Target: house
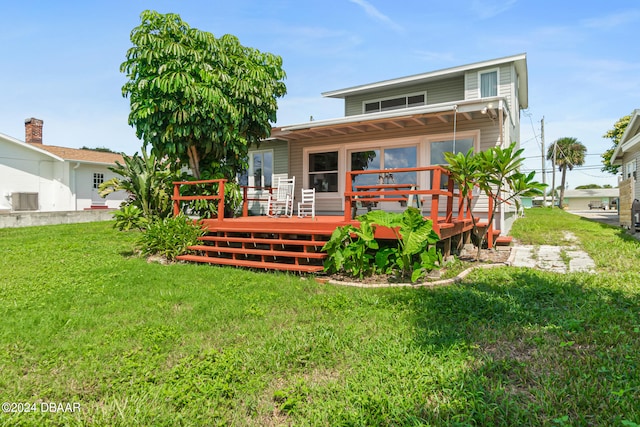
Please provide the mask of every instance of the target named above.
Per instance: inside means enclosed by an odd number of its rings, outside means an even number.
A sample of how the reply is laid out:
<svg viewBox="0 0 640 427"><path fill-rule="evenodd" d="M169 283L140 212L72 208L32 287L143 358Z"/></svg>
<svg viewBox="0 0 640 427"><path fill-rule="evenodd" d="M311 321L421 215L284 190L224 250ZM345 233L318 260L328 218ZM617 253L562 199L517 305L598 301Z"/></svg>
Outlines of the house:
<svg viewBox="0 0 640 427"><path fill-rule="evenodd" d="M326 92L322 96L344 100L344 117L278 127L273 129L271 138L250 154L248 185L275 183L275 176L286 175L296 178L296 198L303 188L316 188L317 210L320 215L342 213L345 208L346 173L350 171L379 170L444 164L443 152L481 151L496 146L505 147L520 140L520 110L528 107L528 84L526 54L510 56L404 77ZM352 185L365 185L380 181L411 184L419 188L431 188L431 175L413 172L397 173L390 172L384 176L357 175ZM497 215L495 226L506 233L517 216L515 205L503 205ZM478 197L474 210L486 216L488 203L486 198ZM424 201L423 209L429 209L429 201Z"/></svg>
<svg viewBox="0 0 640 427"><path fill-rule="evenodd" d="M605 188L603 189L581 189L565 190L563 202L569 210L584 210L603 209L605 210L617 208L617 200L619 196L619 188Z"/></svg>
<svg viewBox="0 0 640 427"><path fill-rule="evenodd" d="M640 226L640 186L637 185L637 166L640 159L640 109L637 109L632 112L630 120L625 131L611 157L611 164L620 166L619 188L620 194L619 211L620 225L629 229Z"/></svg>
<svg viewBox="0 0 640 427"><path fill-rule="evenodd" d="M88 150L45 145L43 141L43 120L30 118L25 121L25 140L23 141L0 133L0 212L37 211L41 212L72 211L91 209L117 208L127 196L124 192L113 193L103 200L98 194L98 186L103 182L116 176L108 167L114 166L116 161L123 162L122 156L118 154Z"/></svg>

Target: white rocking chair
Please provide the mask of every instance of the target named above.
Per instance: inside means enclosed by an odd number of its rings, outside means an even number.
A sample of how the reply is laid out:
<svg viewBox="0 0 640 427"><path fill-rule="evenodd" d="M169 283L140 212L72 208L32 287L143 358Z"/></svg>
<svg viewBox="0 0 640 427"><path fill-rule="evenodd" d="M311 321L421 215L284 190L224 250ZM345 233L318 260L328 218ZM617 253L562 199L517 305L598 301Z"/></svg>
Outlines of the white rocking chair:
<svg viewBox="0 0 640 427"><path fill-rule="evenodd" d="M276 188L273 193L269 195L267 210L267 216L272 217L277 217L283 215L290 217L293 215L293 206L295 183L295 177L288 179L279 178Z"/></svg>
<svg viewBox="0 0 640 427"><path fill-rule="evenodd" d="M298 203L298 217L301 218L310 214L312 218L315 218L315 188L310 189L302 189L302 197L301 202Z"/></svg>

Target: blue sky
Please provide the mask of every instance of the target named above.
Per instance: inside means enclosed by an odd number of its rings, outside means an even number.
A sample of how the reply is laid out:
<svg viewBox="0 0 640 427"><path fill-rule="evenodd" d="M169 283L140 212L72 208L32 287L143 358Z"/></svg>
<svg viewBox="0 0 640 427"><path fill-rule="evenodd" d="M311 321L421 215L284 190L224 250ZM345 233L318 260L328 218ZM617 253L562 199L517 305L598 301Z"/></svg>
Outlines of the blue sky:
<svg viewBox="0 0 640 427"><path fill-rule="evenodd" d="M611 143L601 137L619 118L640 107L640 44L636 41L640 24L640 5L637 1L575 2L508 0L472 0L440 2L421 0L392 1L380 0L252 0L202 0L160 1L132 0L60 1L36 0L25 3L3 2L0 32L0 132L24 140L24 118L33 117L44 119L44 142L51 145L105 147L131 154L142 146L127 123L129 103L120 93L126 77L118 71L128 48L130 30L139 24L139 13L146 9L177 13L191 26L217 35L235 34L244 45L283 56L288 94L279 102L278 125L282 125L343 116L342 101L322 98L321 92L527 52L529 79L529 109L522 113L521 141L526 154L525 168L541 170L540 121L544 116L546 145L563 136L575 137L587 147L586 166L568 173L568 188L588 183L617 185L616 177L600 172L601 154Z"/></svg>

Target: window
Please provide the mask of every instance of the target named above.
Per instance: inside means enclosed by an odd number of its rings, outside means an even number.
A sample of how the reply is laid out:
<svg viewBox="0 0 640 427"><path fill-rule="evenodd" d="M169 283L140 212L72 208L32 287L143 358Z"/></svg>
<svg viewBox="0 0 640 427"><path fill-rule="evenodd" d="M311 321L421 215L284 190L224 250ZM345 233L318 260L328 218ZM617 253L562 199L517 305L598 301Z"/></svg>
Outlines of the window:
<svg viewBox="0 0 640 427"><path fill-rule="evenodd" d="M466 154L468 151L474 147L474 138L465 138L467 139L437 141L431 142L430 157L430 165L447 165L444 157L444 153L451 152L455 154L460 153ZM441 188L447 188L447 176L442 176Z"/></svg>
<svg viewBox="0 0 640 427"><path fill-rule="evenodd" d="M367 101L364 102L364 113L369 113L392 110L417 106L426 105L426 94L424 91L423 93L413 94L398 97Z"/></svg>
<svg viewBox="0 0 640 427"><path fill-rule="evenodd" d="M309 184L311 187L316 189L316 192L325 193L338 191L338 151L331 151L333 152L313 153L309 153Z"/></svg>
<svg viewBox="0 0 640 427"><path fill-rule="evenodd" d="M93 187L94 189L98 189L100 185L104 182L104 174L102 173L94 173L93 176Z"/></svg>
<svg viewBox="0 0 640 427"><path fill-rule="evenodd" d="M408 146L406 147L398 147L378 149L365 151L351 152L350 156L351 158L350 171L374 170L417 167L417 146ZM369 174L357 175L354 180L353 185L372 185L384 183L409 184L416 184L416 172L404 172L396 173L390 172L381 177L376 174Z"/></svg>
<svg viewBox="0 0 640 427"><path fill-rule="evenodd" d="M480 86L480 98L490 97L498 96L498 71L496 70L486 72L482 72L479 74Z"/></svg>
<svg viewBox="0 0 640 427"><path fill-rule="evenodd" d="M258 151L251 154L250 172L253 178L253 186L260 187L272 187L273 161L273 151Z"/></svg>
<svg viewBox="0 0 640 427"><path fill-rule="evenodd" d="M241 173L237 174L238 182L241 186L272 187L273 167L273 154L272 150L268 150L264 151L251 151L249 154L249 168Z"/></svg>
<svg viewBox="0 0 640 427"><path fill-rule="evenodd" d="M633 160L631 161L626 163L625 167L625 171L624 178L626 179L635 178L636 176L636 162L637 161Z"/></svg>

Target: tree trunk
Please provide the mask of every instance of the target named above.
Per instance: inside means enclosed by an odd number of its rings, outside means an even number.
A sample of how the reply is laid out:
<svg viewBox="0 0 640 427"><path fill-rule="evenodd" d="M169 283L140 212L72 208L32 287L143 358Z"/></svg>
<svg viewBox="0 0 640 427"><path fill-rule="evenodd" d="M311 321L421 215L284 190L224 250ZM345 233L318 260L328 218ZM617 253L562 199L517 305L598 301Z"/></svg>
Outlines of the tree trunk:
<svg viewBox="0 0 640 427"><path fill-rule="evenodd" d="M187 150L187 152L189 159L189 164L192 171L193 175L196 179L200 179L199 162L199 158L196 147L195 145L190 145Z"/></svg>
<svg viewBox="0 0 640 427"><path fill-rule="evenodd" d="M561 186L560 190L559 203L559 208L562 209L563 207L564 198L565 186L566 176L567 166L563 164L562 169Z"/></svg>

